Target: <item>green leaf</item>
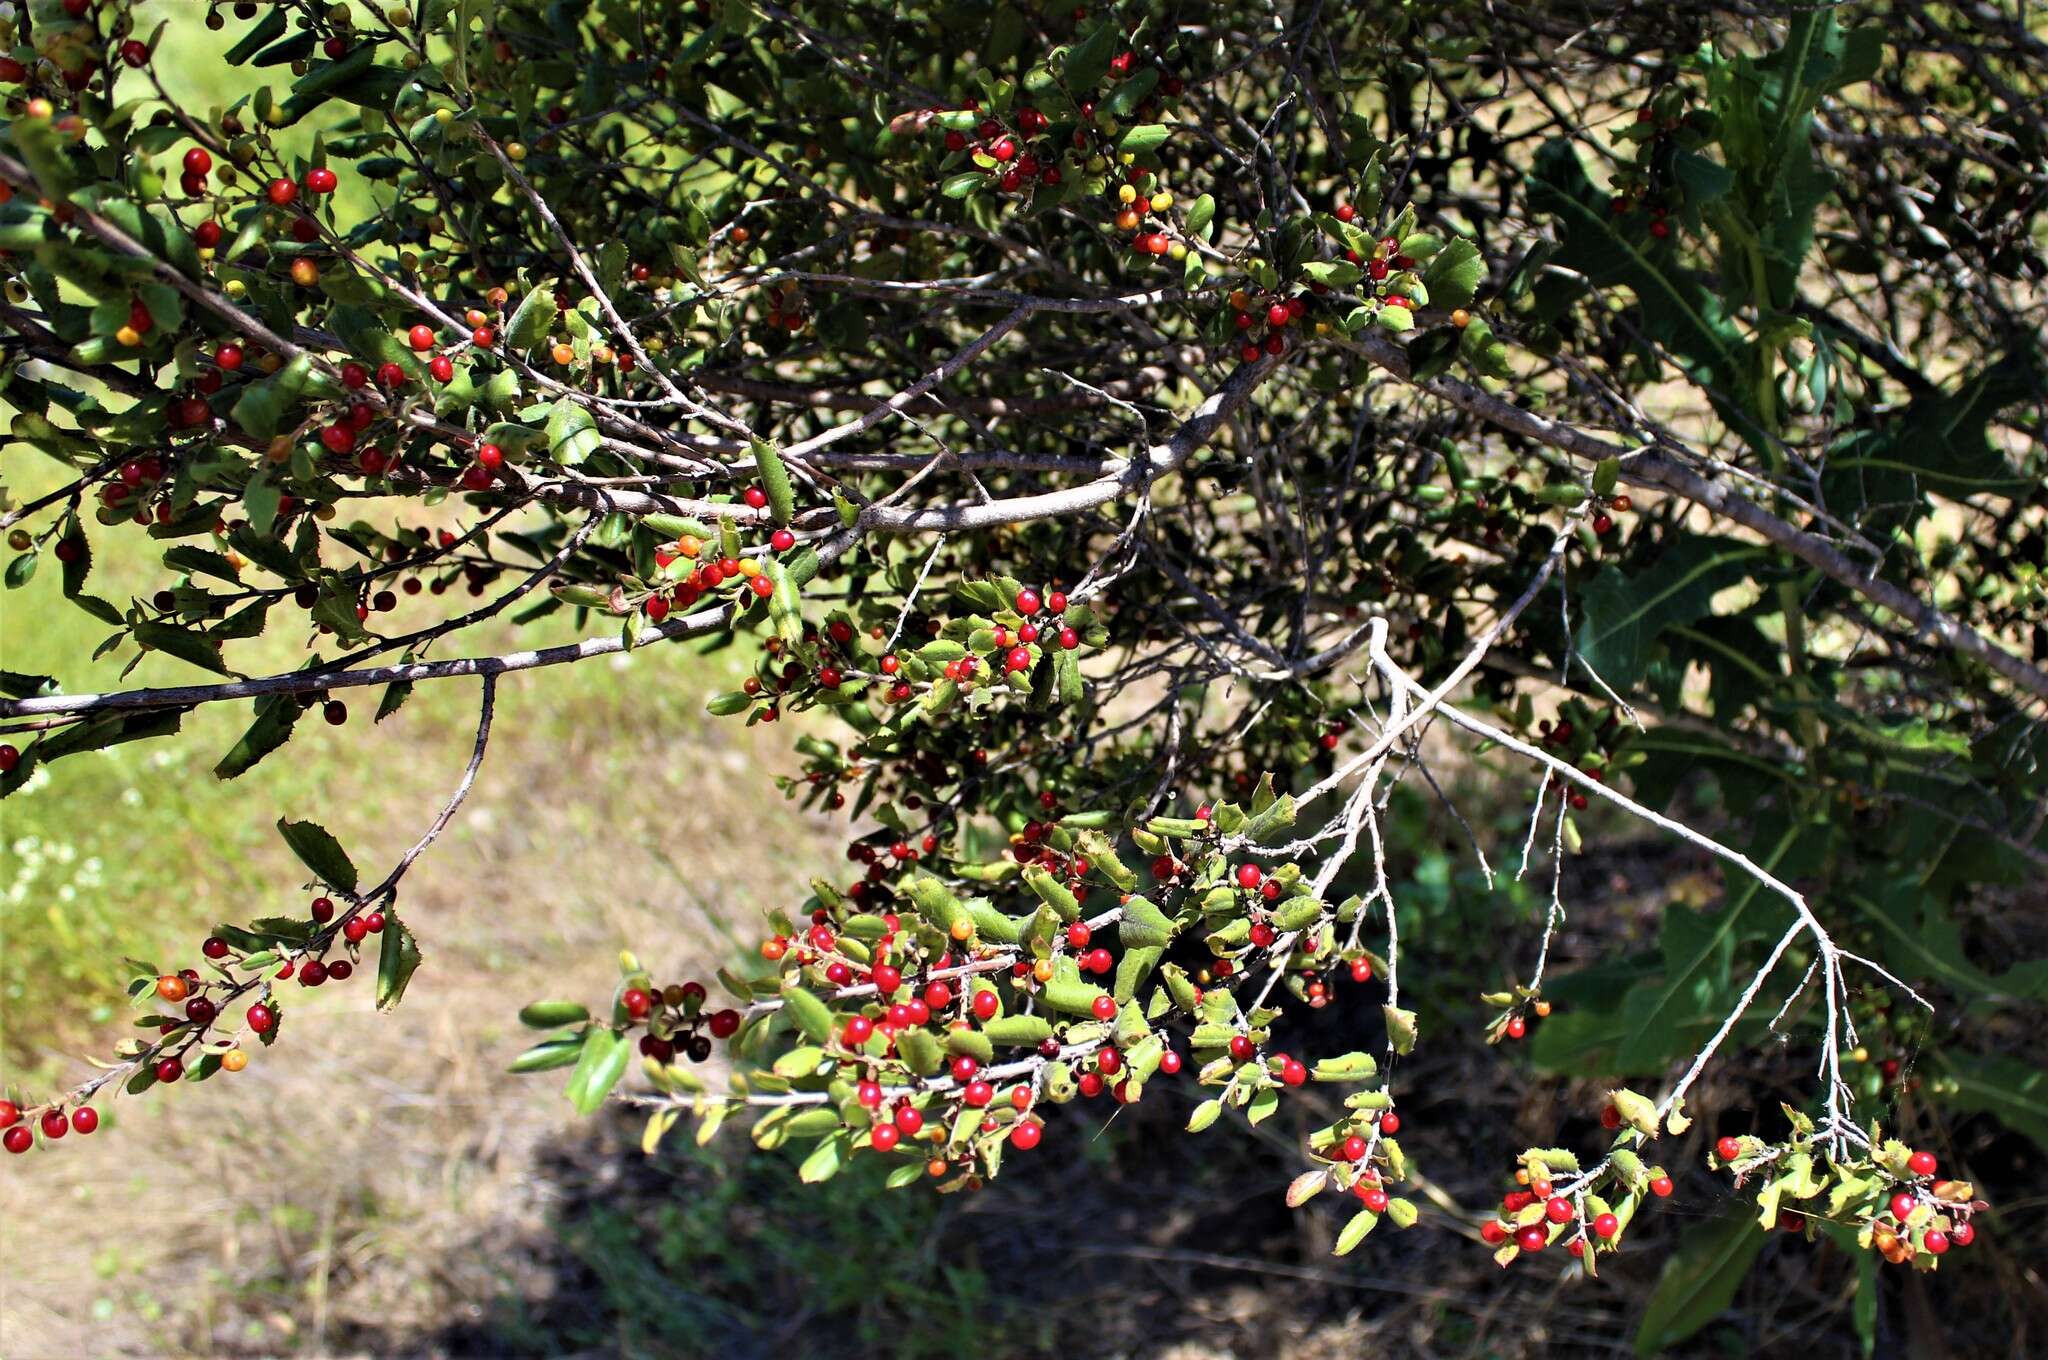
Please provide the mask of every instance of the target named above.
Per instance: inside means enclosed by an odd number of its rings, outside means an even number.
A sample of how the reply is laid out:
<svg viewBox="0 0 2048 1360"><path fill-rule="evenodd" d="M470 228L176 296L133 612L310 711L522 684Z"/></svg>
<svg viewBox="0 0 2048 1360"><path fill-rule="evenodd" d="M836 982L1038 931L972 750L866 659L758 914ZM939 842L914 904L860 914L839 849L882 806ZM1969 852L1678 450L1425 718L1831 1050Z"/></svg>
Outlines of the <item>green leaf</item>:
<svg viewBox="0 0 2048 1360"><path fill-rule="evenodd" d="M1096 87L1106 74L1120 41L1120 34L1115 24L1099 23L1082 41L1067 51L1062 67L1062 76L1070 91L1080 94Z"/></svg>
<svg viewBox="0 0 2048 1360"><path fill-rule="evenodd" d="M220 675L231 675L221 658L218 643L204 634L163 622L143 621L133 625L132 633L137 642L151 649Z"/></svg>
<svg viewBox="0 0 2048 1360"><path fill-rule="evenodd" d="M803 1184L818 1184L830 1179L840 1170L844 1156L850 1145L850 1139L843 1132L834 1134L820 1141L800 1165L799 1178Z"/></svg>
<svg viewBox="0 0 2048 1360"><path fill-rule="evenodd" d="M1185 228L1188 235L1209 239L1209 229L1214 219L1215 203L1213 195L1205 193L1195 199L1186 211Z"/></svg>
<svg viewBox="0 0 2048 1360"><path fill-rule="evenodd" d="M1379 1220L1378 1216L1369 1210L1361 1209L1350 1219L1340 1231L1333 1249L1333 1254L1340 1256L1346 1255L1356 1248L1373 1229Z"/></svg>
<svg viewBox="0 0 2048 1360"><path fill-rule="evenodd" d="M993 1018L983 1026L983 1031L993 1043L1009 1046L1034 1047L1052 1036L1052 1025L1041 1016L1031 1015L1012 1015Z"/></svg>
<svg viewBox="0 0 2048 1360"><path fill-rule="evenodd" d="M522 1074L555 1069L572 1065L580 1059L584 1048L584 1038L580 1033L546 1039L526 1050L509 1065L508 1072Z"/></svg>
<svg viewBox="0 0 2048 1360"><path fill-rule="evenodd" d="M553 1028L564 1025L580 1023L589 1019L588 1009L583 1003L572 1001L538 1001L530 1004L519 1011L519 1019L522 1024L539 1029Z"/></svg>
<svg viewBox="0 0 2048 1360"><path fill-rule="evenodd" d="M1728 1307L1768 1237L1756 1229L1747 1212L1739 1210L1687 1231L1666 1263L1644 1311L1633 1344L1636 1355L1647 1357L1694 1335Z"/></svg>
<svg viewBox="0 0 2048 1360"><path fill-rule="evenodd" d="M1127 129L1119 138L1118 149L1123 154L1142 154L1156 149L1168 139L1170 129L1164 124L1140 124Z"/></svg>
<svg viewBox="0 0 2048 1360"><path fill-rule="evenodd" d="M302 710L293 696L274 696L258 701L255 720L235 745L216 765L213 772L218 779L231 780L246 772L266 756L286 742Z"/></svg>
<svg viewBox="0 0 2048 1360"><path fill-rule="evenodd" d="M555 321L557 312L552 281L544 281L530 286L505 326L504 341L513 349L526 350L541 342L547 336Z"/></svg>
<svg viewBox="0 0 2048 1360"><path fill-rule="evenodd" d="M1942 1097L1943 1107L1961 1111L1981 1111L1994 1115L2010 1130L2027 1138L2048 1152L2048 1072L2007 1056L1958 1053L1943 1050L1936 1056L1940 1068L1957 1085L1954 1093Z"/></svg>
<svg viewBox="0 0 2048 1360"><path fill-rule="evenodd" d="M399 1002L422 957L415 938L409 928L387 910L385 928L380 937L381 942L376 987L376 1005L378 1010L388 1010Z"/></svg>
<svg viewBox="0 0 2048 1360"><path fill-rule="evenodd" d="M1422 275L1422 280L1433 305L1449 308L1464 307L1472 301L1485 274L1485 267L1476 244L1461 237L1452 237L1429 262Z"/></svg>
<svg viewBox="0 0 2048 1360"><path fill-rule="evenodd" d="M321 826L309 821L294 822L279 818L277 827L289 846L322 882L352 894L358 886L358 871L337 840Z"/></svg>
<svg viewBox="0 0 2048 1360"><path fill-rule="evenodd" d="M1602 570L1580 594L1581 621L1575 646L1588 665L1609 685L1622 692L1637 684L1647 669L1658 637L1667 629L1693 622L1709 612L1714 594L1747 578L1765 559L1767 550L1750 544L1675 532L1658 558L1628 575L1611 568Z"/></svg>
<svg viewBox="0 0 2048 1360"><path fill-rule="evenodd" d="M828 1006L824 1001L802 987L785 982L779 990L787 1012L798 1030L815 1043L828 1043L832 1037L832 1017Z"/></svg>
<svg viewBox="0 0 2048 1360"><path fill-rule="evenodd" d="M767 441L756 439L749 442L760 480L768 498L768 508L776 525L787 525L794 514L794 498L789 476L778 451Z"/></svg>
<svg viewBox="0 0 2048 1360"><path fill-rule="evenodd" d="M298 400L313 370L313 360L309 354L301 353L270 376L248 385L231 409L230 418L246 432L259 439L272 438L285 428L287 415Z"/></svg>
<svg viewBox="0 0 2048 1360"><path fill-rule="evenodd" d="M621 1035L605 1027L593 1027L585 1032L580 1056L565 1088L564 1094L580 1114L589 1115L599 1108L626 1068L632 1044Z"/></svg>
<svg viewBox="0 0 2048 1360"><path fill-rule="evenodd" d="M565 466L577 466L601 446L602 439L591 413L564 395L551 406L546 426L546 434L551 458Z"/></svg>

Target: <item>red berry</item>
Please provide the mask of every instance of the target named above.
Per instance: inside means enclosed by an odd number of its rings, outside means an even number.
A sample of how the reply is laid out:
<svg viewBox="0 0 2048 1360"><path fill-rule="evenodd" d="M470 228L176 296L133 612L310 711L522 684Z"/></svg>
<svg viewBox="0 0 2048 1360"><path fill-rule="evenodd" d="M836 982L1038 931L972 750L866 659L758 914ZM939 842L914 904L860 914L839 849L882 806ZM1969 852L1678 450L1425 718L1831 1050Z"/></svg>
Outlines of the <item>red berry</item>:
<svg viewBox="0 0 2048 1360"><path fill-rule="evenodd" d="M1938 1161L1934 1155L1923 1150L1913 1152L1908 1160L1909 1169L1917 1176L1932 1176L1938 1168Z"/></svg>
<svg viewBox="0 0 2048 1360"><path fill-rule="evenodd" d="M772 549L778 553L786 552L795 545L796 539L794 533L788 529L784 528L775 530L771 535L770 542Z"/></svg>
<svg viewBox="0 0 2048 1360"><path fill-rule="evenodd" d="M1893 1194L1889 1202L1889 1208L1893 1217L1903 1223L1914 1210L1918 1202L1914 1195L1904 1192Z"/></svg>
<svg viewBox="0 0 2048 1360"><path fill-rule="evenodd" d="M6 1129L4 1135L0 1135L0 1141L9 1153L20 1154L27 1152L33 1144L33 1133L26 1124L17 1124Z"/></svg>
<svg viewBox="0 0 2048 1360"><path fill-rule="evenodd" d="M872 1145L876 1151L886 1153L895 1149L901 1139L901 1133L894 1124L887 1123L875 1125L870 1134Z"/></svg>
<svg viewBox="0 0 2048 1360"><path fill-rule="evenodd" d="M1603 1213L1593 1219L1591 1226L1595 1235L1604 1240L1613 1239L1621 1229L1618 1219L1613 1213Z"/></svg>
<svg viewBox="0 0 2048 1360"><path fill-rule="evenodd" d="M1095 998L1091 1004L1091 1011L1096 1019L1106 1021L1114 1018L1117 1013L1117 1004L1111 996L1105 994Z"/></svg>
<svg viewBox="0 0 2048 1360"><path fill-rule="evenodd" d="M1263 872L1258 865L1250 863L1240 864L1236 871L1236 880L1243 889L1256 889L1263 879Z"/></svg>
<svg viewBox="0 0 2048 1360"><path fill-rule="evenodd" d="M99 1124L99 1117L97 1111L88 1105L74 1111L71 1116L70 1123L72 1130L81 1135L88 1135L96 1131Z"/></svg>
<svg viewBox="0 0 2048 1360"><path fill-rule="evenodd" d="M875 1108L880 1105L883 1095L880 1085L872 1080L861 1080L856 1087L857 1102L864 1107Z"/></svg>
<svg viewBox="0 0 2048 1360"><path fill-rule="evenodd" d="M433 348L435 341L435 333L433 328L423 323L418 323L410 328L407 336L410 347L416 352L424 352Z"/></svg>
<svg viewBox="0 0 2048 1360"><path fill-rule="evenodd" d="M1520 1040L1526 1035L1526 1022L1524 1018L1518 1015L1510 1018L1504 1028L1505 1035L1512 1040Z"/></svg>
<svg viewBox="0 0 2048 1360"><path fill-rule="evenodd" d="M720 1039L727 1039L738 1030L742 1018L737 1010L723 1009L711 1014L708 1023L709 1030L713 1037Z"/></svg>
<svg viewBox="0 0 2048 1360"><path fill-rule="evenodd" d="M993 1088L986 1080L976 1079L967 1083L963 1091L962 1099L966 1105L975 1108L984 1108L993 1100Z"/></svg>
<svg viewBox="0 0 2048 1360"><path fill-rule="evenodd" d="M1027 587L1017 593L1014 601L1017 612L1021 615L1028 617L1038 612L1041 606L1041 599L1037 592Z"/></svg>
<svg viewBox="0 0 2048 1360"><path fill-rule="evenodd" d="M46 1139L57 1139L62 1137L68 1132L69 1126L67 1118L62 1111L54 1108L43 1112L40 1122L43 1133Z"/></svg>
<svg viewBox="0 0 2048 1360"><path fill-rule="evenodd" d="M874 1025L872 1019L865 1015L856 1015L849 1018L842 1028L842 1040L848 1047L857 1047L867 1042L874 1032Z"/></svg>
<svg viewBox="0 0 2048 1360"><path fill-rule="evenodd" d="M271 181L267 188L267 196L272 205L283 206L290 204L298 197L299 188L291 179L281 177Z"/></svg>
<svg viewBox="0 0 2048 1360"><path fill-rule="evenodd" d="M1355 1134L1347 1137L1341 1145L1340 1154L1343 1160L1354 1162L1364 1159L1367 1149L1367 1139Z"/></svg>
<svg viewBox="0 0 2048 1360"><path fill-rule="evenodd" d="M1249 1035L1240 1034L1231 1036L1228 1046L1231 1057L1240 1062L1249 1060L1255 1052L1255 1046Z"/></svg>
<svg viewBox="0 0 2048 1360"><path fill-rule="evenodd" d="M323 195L332 193L338 185L338 179L334 171L325 167L316 167L307 172L303 181L305 189L310 193Z"/></svg>
<svg viewBox="0 0 2048 1360"><path fill-rule="evenodd" d="M1945 1254L1951 1246L1951 1240L1949 1235L1939 1230L1930 1230L1923 1236L1923 1245L1928 1252L1935 1255Z"/></svg>
<svg viewBox="0 0 2048 1360"><path fill-rule="evenodd" d="M1083 948L1088 944L1092 934L1091 928L1085 923L1081 922L1072 923L1067 929L1066 936L1068 944L1075 948Z"/></svg>
<svg viewBox="0 0 2048 1360"><path fill-rule="evenodd" d="M195 245L202 249L212 249L218 246L224 234L220 224L215 221L209 220L200 223L193 231L192 235Z"/></svg>
<svg viewBox="0 0 2048 1360"><path fill-rule="evenodd" d="M971 1005L975 1018L985 1021L993 1017L999 1008L1000 1000L993 990L980 990L975 993Z"/></svg>
<svg viewBox="0 0 2048 1360"><path fill-rule="evenodd" d="M444 354L437 354L429 362L429 372L436 381L446 383L452 381L455 371L452 359Z"/></svg>
<svg viewBox="0 0 2048 1360"><path fill-rule="evenodd" d="M165 1058L156 1065L155 1074L158 1083L170 1083L181 1079L184 1070L180 1061L175 1058Z"/></svg>
<svg viewBox="0 0 2048 1360"><path fill-rule="evenodd" d="M1519 1230L1515 1236L1516 1246L1525 1253L1536 1253L1542 1251L1547 1244L1548 1234L1541 1225L1533 1224Z"/></svg>
<svg viewBox="0 0 2048 1360"><path fill-rule="evenodd" d="M1975 1234L1973 1225L1966 1221L1957 1223L1950 1231L1949 1236L1952 1245L1966 1247L1970 1245L1974 1239Z"/></svg>
<svg viewBox="0 0 2048 1360"><path fill-rule="evenodd" d="M1650 1186L1653 1195L1659 1198L1667 1198L1673 1193L1674 1184L1671 1178L1667 1176L1659 1176L1652 1179Z"/></svg>
<svg viewBox="0 0 2048 1360"><path fill-rule="evenodd" d="M1009 1135L1009 1142L1020 1151L1028 1151L1038 1146L1042 1138L1042 1125L1034 1120L1022 1120L1013 1126Z"/></svg>
<svg viewBox="0 0 2048 1360"><path fill-rule="evenodd" d="M1508 1236L1508 1229L1498 1221L1489 1221L1481 1225L1480 1234L1483 1242L1490 1246L1498 1246L1506 1241Z"/></svg>
<svg viewBox="0 0 2048 1360"><path fill-rule="evenodd" d="M1389 1111L1379 1121L1380 1132L1384 1135L1390 1136L1398 1133L1401 1127L1401 1120L1396 1113Z"/></svg>
<svg viewBox="0 0 2048 1360"><path fill-rule="evenodd" d="M500 447L491 443L484 443L477 449L477 463L489 471L497 471L504 463L504 454Z"/></svg>
<svg viewBox="0 0 2048 1360"><path fill-rule="evenodd" d="M1730 1136L1723 1136L1716 1141L1715 1149L1718 1159L1723 1163L1733 1163L1741 1154L1741 1144L1738 1138Z"/></svg>
<svg viewBox="0 0 2048 1360"><path fill-rule="evenodd" d="M628 1015L634 1019L644 1018L652 1008L652 998L646 990L639 988L629 988L623 994L622 1003Z"/></svg>
<svg viewBox="0 0 2048 1360"><path fill-rule="evenodd" d="M260 1002L250 1006L246 1018L249 1029L258 1034L267 1033L275 1024L275 1015L270 1007Z"/></svg>
<svg viewBox="0 0 2048 1360"><path fill-rule="evenodd" d="M1561 1224L1570 1220L1575 1214L1570 1202L1562 1197L1552 1197L1545 1205L1545 1215L1552 1222Z"/></svg>

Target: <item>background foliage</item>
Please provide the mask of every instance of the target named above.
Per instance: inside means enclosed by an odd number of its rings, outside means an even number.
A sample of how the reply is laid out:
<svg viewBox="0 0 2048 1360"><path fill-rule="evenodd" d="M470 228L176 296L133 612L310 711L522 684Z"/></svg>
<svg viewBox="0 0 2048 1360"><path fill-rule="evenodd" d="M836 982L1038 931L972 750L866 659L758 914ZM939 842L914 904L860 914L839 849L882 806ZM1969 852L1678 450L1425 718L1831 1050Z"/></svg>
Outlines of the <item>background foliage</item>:
<svg viewBox="0 0 2048 1360"><path fill-rule="evenodd" d="M425 660L606 637L601 657L668 637L747 641L649 687L563 666L517 718L523 743L588 746L585 708L638 735L697 708L799 727L789 795L821 817L846 796L872 849L932 827L952 886L973 893L1046 793L1115 830L1246 794L1266 771L1300 794L1365 745L1387 697L1362 651L1362 618L1391 619L1392 662L1432 687L1473 654L1472 709L1796 882L1840 949L1876 962L1934 1003L1931 1017L1868 972L1768 1023L1815 957L1807 941L1770 968L1791 916L1759 882L1591 803L1533 822L1529 767L1501 748L1408 750L1381 816L1405 993L1425 1042L1394 1066L1420 1214L1470 1233L1517 1147L1592 1147L1609 1086L1663 1090L1734 1013L1723 1063L1657 1152L1684 1182L1679 1223L1631 1225L1614 1311L1580 1321L1645 1349L1685 1341L1742 1294L1755 1262L1847 1311L1742 1333L1753 1349L1960 1326L2023 1348L2028 1276L2001 1228L1961 1269L1887 1290L1866 1252L1770 1243L1701 1163L1717 1134L1782 1140L1838 1013L1858 1028L1837 1052L1858 1107L2021 1213L2035 1196L2042 1079L2022 1046L2048 983L2040 937L2042 569L2038 40L2015 13L1872 5L1766 21L1705 7L1636 15L1120 6L1074 18L1024 7L431 6L414 13L232 15L225 89L176 88L168 56L201 39L174 23L121 90L64 91L92 32L118 40L129 15L32 4L16 32L29 81L9 110L8 488L34 537L9 566L8 667L14 701L69 695L230 670L331 699L336 674L293 681L307 648ZM327 810L366 776L428 815L468 736L373 766L285 700L218 695L44 732L8 773L10 1040L126 980L96 913L143 898L167 934L277 914L243 905L306 871L250 872L252 806L328 823L354 849L377 818ZM1004 1271L1072 1289L1060 1216L1092 1213L1211 1288L1287 1233L1253 1217L1207 1246L1190 1229L1240 1180L1275 1198L1336 1103L1310 1094L1282 1146L1214 1150L1168 1185L1115 1135L1123 1122L1165 1139L1203 1091L1110 1118L1094 1201L1069 1186L1092 1115L1055 1108L1049 1147L984 1195L1029 1228L993 1271L923 1250L899 1277L816 1269L824 1312L859 1312L864 1346L915 1319L911 1351L959 1344L925 1320L933 1304L1005 1320ZM685 1309L699 1338L757 1336L781 1310L748 1309L748 1250L791 1251L802 1235L735 1221L741 1199L860 1224L912 1253L935 1208L875 1209L880 1172L851 1166L820 1211L755 1186L761 1164L668 1153L690 1211L601 1203L569 1225L574 1279L612 1302L550 1322L588 1339L662 1307L672 1280L726 1272ZM935 623L984 656L1020 583L1074 590L1083 647L1032 650L1023 689L947 690L940 647L908 708L887 704L871 647L834 655L817 630ZM404 524L465 532L489 517L490 535L420 548L412 579L503 590L451 652L451 612L357 617ZM662 556L681 537L769 563L770 599L703 611ZM1275 1027L1308 1058L1379 1044L1378 995L1318 1007L1298 976ZM334 363L397 362L407 381L370 416L389 469L318 438L348 403ZM139 790L171 859L99 848L71 810ZM250 187L327 164L342 172L304 241ZM757 1003L790 983L730 946L642 930L643 955L765 976ZM353 706L419 732L470 722L438 683ZM145 533L101 482L160 451L167 517ZM202 432L171 430L228 340L278 361L212 392ZM253 168L196 198L165 187L193 139ZM1173 196L1129 233L1113 191L1124 153ZM1062 176L1006 189L994 142L1021 133ZM628 1064L601 1021L564 1051L621 1055L580 1087L593 1107ZM403 341L425 316L461 366L438 381ZM1442 1244L1373 1243L1425 1271L1470 1254ZM1281 354L1237 351L1292 294ZM1328 909L1375 887L1364 863L1332 870ZM885 426L868 407L918 384L936 395ZM1472 849L1509 862L1527 833L1533 875L1488 878ZM1480 633L1536 580L1536 602L1487 647ZM510 455L497 477L463 483L483 440ZM1021 1350L1056 1344L1021 1311L1006 1327ZM226 228L209 258L186 235L209 214ZM1114 461L1135 450L1171 460L1157 480ZM682 797L721 797L724 780L696 766ZM799 541L783 564L766 530L793 517ZM155 323L140 345L118 336L139 302ZM189 908L148 887L168 880L205 888ZM304 946L300 925L237 947ZM466 306L502 334L467 345ZM1527 1044L1480 1047L1517 1018ZM569 834L604 845L609 817Z"/></svg>

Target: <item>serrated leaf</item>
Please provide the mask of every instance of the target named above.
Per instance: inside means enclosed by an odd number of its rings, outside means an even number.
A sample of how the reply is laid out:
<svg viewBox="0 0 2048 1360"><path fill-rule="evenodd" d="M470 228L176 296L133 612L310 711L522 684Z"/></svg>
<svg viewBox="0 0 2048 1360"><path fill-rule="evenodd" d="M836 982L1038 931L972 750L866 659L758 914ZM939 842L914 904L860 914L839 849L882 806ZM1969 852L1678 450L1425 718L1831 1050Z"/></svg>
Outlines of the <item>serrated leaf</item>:
<svg viewBox="0 0 2048 1360"><path fill-rule="evenodd" d="M281 818L277 822L278 830L294 852L321 881L346 892L354 893L359 883L358 871L338 841L320 825L309 821L294 822Z"/></svg>
<svg viewBox="0 0 2048 1360"><path fill-rule="evenodd" d="M410 929L387 910L385 928L380 937L381 942L376 987L376 1005L379 1010L387 1010L398 1004L422 958L417 942Z"/></svg>

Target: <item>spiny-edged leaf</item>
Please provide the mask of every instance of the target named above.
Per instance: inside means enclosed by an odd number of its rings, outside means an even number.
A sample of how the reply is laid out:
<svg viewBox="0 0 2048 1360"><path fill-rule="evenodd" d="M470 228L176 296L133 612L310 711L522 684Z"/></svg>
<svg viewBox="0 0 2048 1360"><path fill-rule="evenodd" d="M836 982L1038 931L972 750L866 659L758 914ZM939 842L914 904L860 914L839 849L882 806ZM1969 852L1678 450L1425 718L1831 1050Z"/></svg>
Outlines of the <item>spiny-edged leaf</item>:
<svg viewBox="0 0 2048 1360"><path fill-rule="evenodd" d="M338 841L319 824L308 821L295 822L280 818L277 827L289 846L322 882L347 892L355 892L359 882L358 871Z"/></svg>
<svg viewBox="0 0 2048 1360"><path fill-rule="evenodd" d="M1720 1218L1687 1230L1665 1265L1644 1311L1633 1344L1637 1356L1649 1357L1695 1334L1728 1307L1768 1236L1756 1229L1745 1209L1738 1209Z"/></svg>
<svg viewBox="0 0 2048 1360"><path fill-rule="evenodd" d="M302 709L294 697L279 695L257 701L255 720L235 745L215 766L214 773L220 780L231 780L244 773L288 740Z"/></svg>
<svg viewBox="0 0 2048 1360"><path fill-rule="evenodd" d="M172 624L153 621L142 621L135 624L132 631L136 641L151 649L174 657L220 675L232 674L221 659L218 643L202 633L187 630Z"/></svg>
<svg viewBox="0 0 2048 1360"><path fill-rule="evenodd" d="M1462 237L1453 237L1429 262L1421 277L1432 305L1456 309L1472 302L1485 275L1485 267L1477 246Z"/></svg>
<svg viewBox="0 0 2048 1360"><path fill-rule="evenodd" d="M376 1005L379 1010L388 1010L399 1002L422 957L415 938L409 928L387 911L385 928L380 937L381 942L376 987Z"/></svg>
<svg viewBox="0 0 2048 1360"><path fill-rule="evenodd" d="M313 360L310 354L302 353L289 361L275 373L252 384L245 389L230 412L231 419L247 433L257 438L267 439L279 433L286 425L286 417L301 395L313 370Z"/></svg>

